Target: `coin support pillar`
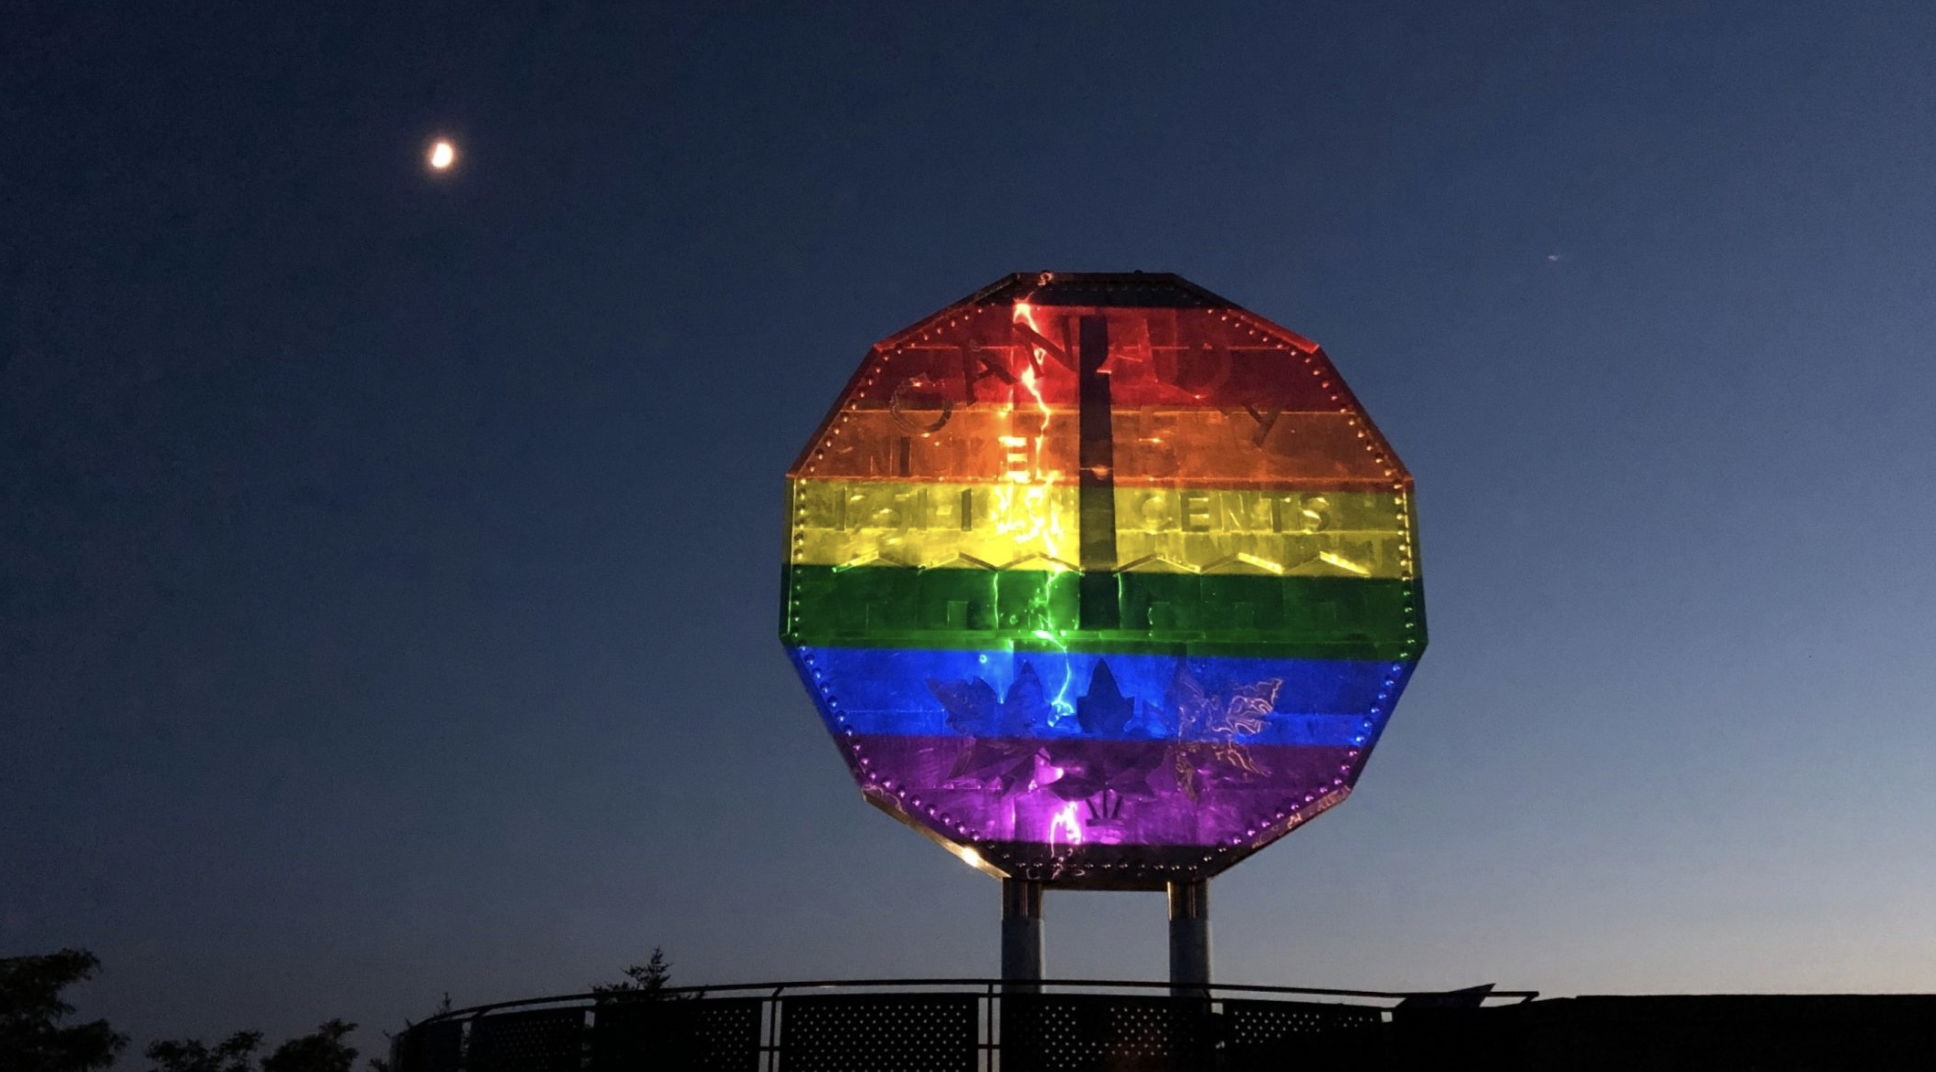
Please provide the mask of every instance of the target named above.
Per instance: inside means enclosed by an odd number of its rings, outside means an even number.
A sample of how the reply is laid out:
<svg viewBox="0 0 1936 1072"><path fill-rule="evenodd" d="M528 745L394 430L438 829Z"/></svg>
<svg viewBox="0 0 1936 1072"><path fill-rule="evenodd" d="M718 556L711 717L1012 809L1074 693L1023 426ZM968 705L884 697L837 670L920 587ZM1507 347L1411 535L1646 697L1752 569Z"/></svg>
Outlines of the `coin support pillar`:
<svg viewBox="0 0 1936 1072"><path fill-rule="evenodd" d="M1192 881L1167 883L1169 931L1170 980L1173 997L1208 997L1211 977L1211 941L1207 878Z"/></svg>
<svg viewBox="0 0 1936 1072"><path fill-rule="evenodd" d="M1003 982L1017 989L1034 990L1034 986L1016 985L1039 983L1044 974L1043 885L1039 882L1004 877L1001 883L1002 908L1001 933L1001 974Z"/></svg>

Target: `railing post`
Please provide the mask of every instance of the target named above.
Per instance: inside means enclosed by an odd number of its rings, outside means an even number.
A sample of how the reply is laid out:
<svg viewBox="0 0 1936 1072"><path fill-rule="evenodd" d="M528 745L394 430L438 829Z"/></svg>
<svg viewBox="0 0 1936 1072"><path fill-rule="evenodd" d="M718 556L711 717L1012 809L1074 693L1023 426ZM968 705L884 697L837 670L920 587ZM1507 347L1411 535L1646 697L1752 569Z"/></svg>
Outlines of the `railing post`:
<svg viewBox="0 0 1936 1072"><path fill-rule="evenodd" d="M1207 879L1167 883L1169 926L1170 979L1173 996L1208 998L1211 975L1211 944Z"/></svg>
<svg viewBox="0 0 1936 1072"><path fill-rule="evenodd" d="M1044 974L1043 885L1039 882L1004 877L1001 884L1002 909L1001 932L1001 975L1007 992L1033 991L1038 987L1019 985L1040 983Z"/></svg>

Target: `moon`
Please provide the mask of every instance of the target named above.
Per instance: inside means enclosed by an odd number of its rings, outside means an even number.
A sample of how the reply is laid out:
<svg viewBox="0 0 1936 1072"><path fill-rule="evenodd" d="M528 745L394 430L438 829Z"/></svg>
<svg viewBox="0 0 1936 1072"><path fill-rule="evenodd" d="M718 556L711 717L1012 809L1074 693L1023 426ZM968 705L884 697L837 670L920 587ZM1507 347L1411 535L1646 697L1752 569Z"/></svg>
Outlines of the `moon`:
<svg viewBox="0 0 1936 1072"><path fill-rule="evenodd" d="M440 138L433 143L428 152L427 159L430 168L436 171L446 171L452 167L456 158L456 148L449 140Z"/></svg>

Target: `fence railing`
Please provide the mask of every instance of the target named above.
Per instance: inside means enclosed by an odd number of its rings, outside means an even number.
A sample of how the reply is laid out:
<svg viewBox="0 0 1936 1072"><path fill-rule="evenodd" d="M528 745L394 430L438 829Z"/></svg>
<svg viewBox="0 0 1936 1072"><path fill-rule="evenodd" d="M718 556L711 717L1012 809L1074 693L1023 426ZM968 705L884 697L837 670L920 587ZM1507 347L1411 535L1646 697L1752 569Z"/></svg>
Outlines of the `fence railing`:
<svg viewBox="0 0 1936 1072"><path fill-rule="evenodd" d="M812 980L557 996L494 1003L445 1013L410 1027L394 1039L392 1058L397 1072L1007 1072L1228 1072L1328 1065L1334 1059L1368 1065L1394 1007L1443 995L1323 988L1214 985L1189 997L1173 996L1167 983L1090 980L1043 981L1020 986L987 979ZM1465 995L1465 1001L1530 1001L1535 991L1496 991Z"/></svg>

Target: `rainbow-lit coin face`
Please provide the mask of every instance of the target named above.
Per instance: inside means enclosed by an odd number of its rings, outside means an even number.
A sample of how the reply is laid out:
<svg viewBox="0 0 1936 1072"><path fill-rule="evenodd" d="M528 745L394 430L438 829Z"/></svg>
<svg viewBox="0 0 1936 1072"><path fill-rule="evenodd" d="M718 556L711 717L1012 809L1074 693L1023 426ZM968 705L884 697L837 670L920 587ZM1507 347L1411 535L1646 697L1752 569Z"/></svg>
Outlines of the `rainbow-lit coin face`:
<svg viewBox="0 0 1936 1072"><path fill-rule="evenodd" d="M1350 792L1426 644L1411 478L1317 345L1171 275L1024 274L1008 278L874 346L790 472L782 637L866 799L991 871L1063 887L1144 889L1212 876L1342 800Z"/></svg>

